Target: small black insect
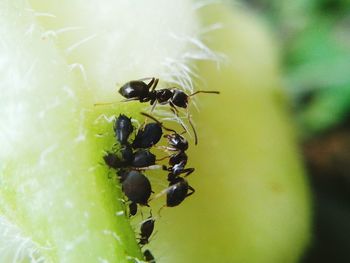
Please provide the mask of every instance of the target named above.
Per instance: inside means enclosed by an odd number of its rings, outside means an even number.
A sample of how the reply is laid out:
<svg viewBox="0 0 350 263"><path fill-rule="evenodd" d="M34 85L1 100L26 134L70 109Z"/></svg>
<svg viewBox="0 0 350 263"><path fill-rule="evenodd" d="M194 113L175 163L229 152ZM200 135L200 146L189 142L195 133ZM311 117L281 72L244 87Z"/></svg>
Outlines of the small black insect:
<svg viewBox="0 0 350 263"><path fill-rule="evenodd" d="M115 122L114 129L116 137L120 144L123 145L127 144L129 136L133 131L133 126L131 122L131 118L129 118L126 116L122 114L120 114L116 120Z"/></svg>
<svg viewBox="0 0 350 263"><path fill-rule="evenodd" d="M153 154L147 149L138 149L134 154L133 161L132 159L131 166L134 167L147 167L155 164L156 158L157 157Z"/></svg>
<svg viewBox="0 0 350 263"><path fill-rule="evenodd" d="M108 167L115 169L123 168L127 167L131 165L134 159L134 155L131 146L127 144L121 147L119 156L116 154L111 152L107 152L103 157L104 160Z"/></svg>
<svg viewBox="0 0 350 263"><path fill-rule="evenodd" d="M151 250L146 249L148 250L145 250L143 254L144 256L144 260L147 262L152 263L156 263L155 259L151 252L149 251Z"/></svg>
<svg viewBox="0 0 350 263"><path fill-rule="evenodd" d="M126 148L123 146L120 151L121 151L121 157L114 153L109 152L103 157L105 162L109 167L114 169L127 168L138 170L142 170L142 168L146 169L150 166L155 165L156 160L156 156L147 149L140 149L133 153L131 147Z"/></svg>
<svg viewBox="0 0 350 263"><path fill-rule="evenodd" d="M129 215L130 217L136 215L137 211L137 203L133 202L132 201L129 205Z"/></svg>
<svg viewBox="0 0 350 263"><path fill-rule="evenodd" d="M154 228L155 221L154 218L153 219L152 216L145 221L141 224L140 233L139 245L144 245L149 243L149 239L153 232Z"/></svg>
<svg viewBox="0 0 350 263"><path fill-rule="evenodd" d="M155 78L151 78L151 81L147 84L141 80L131 81L126 83L119 89L119 93L126 98L126 101L137 100L141 102L146 102L150 101L150 104L154 107L156 102L160 104L169 104L176 114L177 116L177 107L188 109L188 104L189 98L198 94L203 93L220 94L220 91L206 91L200 90L188 95L183 91L176 88L155 90L159 80ZM195 137L195 144L197 144L197 137L196 132L192 123L190 117L189 113L187 112L188 119L191 126L193 130Z"/></svg>
<svg viewBox="0 0 350 263"><path fill-rule="evenodd" d="M132 144L133 149L140 148L149 148L158 143L161 138L163 133L162 128L162 126L158 123L150 123L145 125L145 127L139 129L136 134L135 138Z"/></svg>
<svg viewBox="0 0 350 263"><path fill-rule="evenodd" d="M107 152L106 155L103 156L103 158L107 166L114 169L117 169L123 166L123 162L116 154L109 152Z"/></svg>
<svg viewBox="0 0 350 263"><path fill-rule="evenodd" d="M161 122L154 117L146 113L142 112L141 113L141 114L155 121L155 123L149 123L152 124L157 125L160 129L162 132L162 128L165 130L172 132L172 134L167 134L163 136L168 139L168 144L169 142L170 147L167 147L168 150L175 151L184 151L188 149L188 141L182 136L175 131L175 130L165 127L162 122ZM158 142L160 139L159 137L159 139Z"/></svg>
<svg viewBox="0 0 350 263"><path fill-rule="evenodd" d="M150 101L151 106L156 102L160 104L168 104L175 109L176 107L187 108L189 98L197 94L202 93L206 93L219 94L219 91L197 91L189 95L181 90L175 88L155 90L159 80L155 78L151 78L151 81L147 84L141 80L131 81L126 83L119 89L119 93L129 101L132 100L137 100L141 102L146 102Z"/></svg>
<svg viewBox="0 0 350 263"><path fill-rule="evenodd" d="M122 169L118 171L118 173L122 185L122 189L124 193L128 198L130 201L141 205L148 206L148 200L152 192L152 190L150 182L146 176L138 171L133 171L135 170L127 171Z"/></svg>
<svg viewBox="0 0 350 263"><path fill-rule="evenodd" d="M153 78L151 78L151 80L147 85L144 81L140 80L136 80L125 83L119 90L119 93L128 100L138 100L141 102L146 102L152 100L153 98L152 94L158 83L159 79Z"/></svg>
<svg viewBox="0 0 350 263"><path fill-rule="evenodd" d="M178 205L183 202L184 199L191 195L195 192L195 189L191 187L185 179L181 177L174 177L176 178L172 178L171 183L170 181L169 186L166 190L167 196L166 202L166 206L171 207L177 206Z"/></svg>

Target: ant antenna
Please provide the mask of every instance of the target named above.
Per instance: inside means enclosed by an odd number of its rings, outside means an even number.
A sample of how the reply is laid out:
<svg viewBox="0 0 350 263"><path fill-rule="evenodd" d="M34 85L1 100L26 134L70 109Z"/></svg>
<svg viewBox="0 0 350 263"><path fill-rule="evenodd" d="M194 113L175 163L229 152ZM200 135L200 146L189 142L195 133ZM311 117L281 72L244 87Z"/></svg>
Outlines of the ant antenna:
<svg viewBox="0 0 350 263"><path fill-rule="evenodd" d="M94 103L94 106L101 106L112 105L117 103L119 102L103 102L101 103Z"/></svg>
<svg viewBox="0 0 350 263"><path fill-rule="evenodd" d="M187 117L190 125L192 129L194 134L195 144L196 146L198 143L198 138L194 125L192 121L191 114L190 116L188 109L187 111Z"/></svg>
<svg viewBox="0 0 350 263"><path fill-rule="evenodd" d="M172 112L173 112L176 117L176 119L180 124L184 130L185 131L180 134L182 134L186 133L190 134L188 130L185 126L183 122L178 114L178 111L176 111L176 108L170 108Z"/></svg>
<svg viewBox="0 0 350 263"><path fill-rule="evenodd" d="M207 91L199 90L201 91L197 91L187 96L189 96L190 97L200 93L207 93L216 94L220 94L220 92L218 91Z"/></svg>

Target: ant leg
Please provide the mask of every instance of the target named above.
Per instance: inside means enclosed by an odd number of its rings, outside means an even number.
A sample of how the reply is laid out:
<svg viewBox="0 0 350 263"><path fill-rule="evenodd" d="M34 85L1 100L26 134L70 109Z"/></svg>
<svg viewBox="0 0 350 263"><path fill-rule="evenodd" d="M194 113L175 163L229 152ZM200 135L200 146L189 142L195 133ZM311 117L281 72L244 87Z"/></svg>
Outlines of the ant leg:
<svg viewBox="0 0 350 263"><path fill-rule="evenodd" d="M181 135L185 133L188 133L189 135L189 132L187 128L185 126L183 122L178 114L178 111L176 107L170 102L169 105L170 103L171 108L170 108L172 112L173 112L176 117L177 120L180 124L184 130L181 134Z"/></svg>
<svg viewBox="0 0 350 263"><path fill-rule="evenodd" d="M200 93L205 93L216 94L220 94L220 92L218 91L207 91L199 90L201 91L197 91L187 96L189 96L190 97Z"/></svg>
<svg viewBox="0 0 350 263"><path fill-rule="evenodd" d="M161 168L161 166L159 165L149 165L151 166L143 167L131 167L133 171L134 170L139 171L152 170L156 170Z"/></svg>
<svg viewBox="0 0 350 263"><path fill-rule="evenodd" d="M151 102L152 107L150 112L153 112L157 104L157 102L156 98L152 101Z"/></svg>
<svg viewBox="0 0 350 263"><path fill-rule="evenodd" d="M159 159L156 159L156 162L162 161L168 158L170 158L169 154L168 156L163 157Z"/></svg>
<svg viewBox="0 0 350 263"><path fill-rule="evenodd" d="M144 77L146 78L137 79L137 81L143 81L151 79L151 80L156 78L152 77Z"/></svg>
<svg viewBox="0 0 350 263"><path fill-rule="evenodd" d="M161 216L161 212L166 206L167 205L163 205L158 211L158 215L159 219Z"/></svg>
<svg viewBox="0 0 350 263"><path fill-rule="evenodd" d="M150 92L153 92L158 84L159 80L158 78L153 78L152 80L148 85L148 86L150 90Z"/></svg>
<svg viewBox="0 0 350 263"><path fill-rule="evenodd" d="M170 131L176 133L176 131L172 129L166 127L158 120L154 117L146 113L142 112L141 113L141 114L153 120L158 123L158 124L162 126L162 128L168 131Z"/></svg>
<svg viewBox="0 0 350 263"><path fill-rule="evenodd" d="M186 177L190 175L190 174L194 172L195 169L193 168L186 168L188 169L184 169L181 173L185 173L185 176L183 177Z"/></svg>
<svg viewBox="0 0 350 263"><path fill-rule="evenodd" d="M195 193L195 189L190 186L188 186L188 187L191 192L187 193L186 197L188 197Z"/></svg>
<svg viewBox="0 0 350 263"><path fill-rule="evenodd" d="M169 168L165 165L163 165L162 168L164 171L170 171L168 170Z"/></svg>
<svg viewBox="0 0 350 263"><path fill-rule="evenodd" d="M161 150L175 152L173 151L178 151L178 149L169 147L167 146L155 146L156 149L160 149ZM163 137L168 138L166 136Z"/></svg>
<svg viewBox="0 0 350 263"><path fill-rule="evenodd" d="M139 98L127 98L129 99L124 99L120 102L127 102L132 101L139 100Z"/></svg>

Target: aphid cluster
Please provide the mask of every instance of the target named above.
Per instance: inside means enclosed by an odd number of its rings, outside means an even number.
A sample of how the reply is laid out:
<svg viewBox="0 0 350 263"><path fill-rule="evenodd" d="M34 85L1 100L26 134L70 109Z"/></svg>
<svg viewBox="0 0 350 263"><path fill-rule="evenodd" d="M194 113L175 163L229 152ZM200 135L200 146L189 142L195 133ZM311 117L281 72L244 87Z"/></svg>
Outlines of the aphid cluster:
<svg viewBox="0 0 350 263"><path fill-rule="evenodd" d="M151 115L143 112L141 114L146 117L147 122L151 120L149 123L144 123L136 130L132 123L132 119L122 114L116 118L113 127L118 150L111 150L106 153L103 158L107 166L116 170L116 174L121 183L122 189L129 202L129 216L135 216L139 206L149 206L149 201L152 193L153 193L150 181L144 173L146 170L160 168L167 172L168 187L155 197L166 194L166 207L175 207L182 203L188 196L192 195L195 191L188 183L185 178L196 170L193 168L186 168L188 158L186 151L190 145L184 136L173 129L168 128L161 122ZM217 94L220 92L214 91L198 91L192 94L188 95L180 89L173 88L155 90L159 80L152 77L148 85L142 80L131 81L125 84L120 88L119 92L127 101L136 100L142 102L150 102L153 110L157 103L162 104L169 104L174 113L178 114L178 107L187 109L189 98L199 93L213 93ZM142 222L140 230L139 245L143 246L149 243L149 239L154 231L155 219L151 213L150 217ZM149 151L153 148L160 148L166 151L168 155L160 159L156 159L156 155ZM144 257L147 262L156 262L150 250L144 250ZM167 146L156 146L163 136L167 141ZM189 122L193 129L195 137L195 144L197 144L197 136L188 114L187 114ZM158 163L168 158L167 165ZM133 133L135 134L133 139L129 139Z"/></svg>

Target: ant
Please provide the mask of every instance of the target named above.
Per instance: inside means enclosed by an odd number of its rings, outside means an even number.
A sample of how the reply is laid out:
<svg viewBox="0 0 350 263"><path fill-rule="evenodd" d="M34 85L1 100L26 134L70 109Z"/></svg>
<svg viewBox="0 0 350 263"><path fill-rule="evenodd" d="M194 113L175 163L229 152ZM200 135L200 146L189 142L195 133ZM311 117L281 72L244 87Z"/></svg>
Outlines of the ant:
<svg viewBox="0 0 350 263"><path fill-rule="evenodd" d="M183 202L185 198L189 197L191 195L195 192L195 189L191 187L185 179L181 177L176 177L170 180L169 188L166 189L167 197L167 207L173 207L178 205Z"/></svg>
<svg viewBox="0 0 350 263"><path fill-rule="evenodd" d="M168 187L158 194L157 194L155 198L157 198L164 194L166 194L166 207L173 207L177 206L182 203L185 199L195 193L195 189L188 184L187 180L182 177L176 176L172 177L174 178L169 178L168 181L170 182ZM160 209L161 210L164 206Z"/></svg>
<svg viewBox="0 0 350 263"><path fill-rule="evenodd" d="M173 110L174 109L176 115L178 116L178 112L177 107L188 109L188 104L189 98L200 93L220 94L220 91L206 91L200 90L188 95L183 91L177 88L163 89L155 90L158 84L159 79L153 77L147 85L143 80L144 79L138 80L130 81L126 83L119 89L119 93L128 101L137 100L141 102L146 102L150 101L150 105L153 105L152 112L157 102L162 105L169 104ZM187 110L187 116L190 124L195 135L195 145L197 145L197 137L196 132L190 118L189 112Z"/></svg>
<svg viewBox="0 0 350 263"><path fill-rule="evenodd" d="M197 94L202 93L206 93L219 94L219 91L206 91L200 90L188 95L181 90L175 88L167 89L163 89L155 90L160 79L152 77L150 83L146 84L142 79L138 80L130 81L126 83L119 89L119 93L129 101L134 100L138 100L141 102L146 102L150 101L151 106L156 102L160 104L168 104L175 109L176 107L187 108L189 98Z"/></svg>

